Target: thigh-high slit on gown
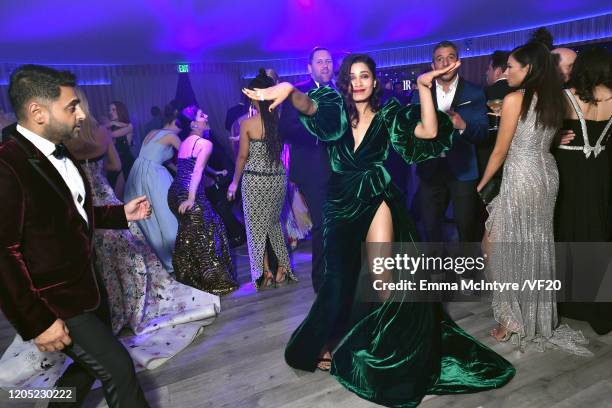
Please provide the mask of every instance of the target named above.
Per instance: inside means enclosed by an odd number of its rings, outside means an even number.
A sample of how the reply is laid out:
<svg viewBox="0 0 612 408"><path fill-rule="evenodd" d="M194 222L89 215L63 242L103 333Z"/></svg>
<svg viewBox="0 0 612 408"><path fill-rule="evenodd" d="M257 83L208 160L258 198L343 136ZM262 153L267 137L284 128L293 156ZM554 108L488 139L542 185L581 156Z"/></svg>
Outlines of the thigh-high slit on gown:
<svg viewBox="0 0 612 408"><path fill-rule="evenodd" d="M503 386L515 375L515 369L509 362L459 328L437 303L401 302L390 298L347 328L346 323L354 299L361 262L361 247L376 212L384 200L391 211L394 241L399 242L417 242L416 229L401 203L399 190L390 182L390 177L383 165L390 145L410 164L438 156L450 147L453 127L446 113L438 112L438 136L430 141L415 138L414 131L420 119L420 105L404 106L392 98L377 112L360 145L354 150L354 141L341 96L328 86L308 92L318 107L314 116L301 116L301 121L313 135L328 143L332 170L327 198L324 208L324 253L325 265L324 282L307 316L293 334L285 350L285 359L291 367L314 372L322 349L335 340L340 342L333 354L331 374L344 386L361 397L379 404L396 407L412 407L418 405L426 394L452 394L478 392Z"/></svg>

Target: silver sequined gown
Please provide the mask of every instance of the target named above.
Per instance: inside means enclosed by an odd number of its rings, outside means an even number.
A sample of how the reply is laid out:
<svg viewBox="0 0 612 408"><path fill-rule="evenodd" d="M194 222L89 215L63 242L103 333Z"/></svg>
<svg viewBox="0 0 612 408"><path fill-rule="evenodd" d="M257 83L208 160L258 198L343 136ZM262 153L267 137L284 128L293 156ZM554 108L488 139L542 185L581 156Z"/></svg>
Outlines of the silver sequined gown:
<svg viewBox="0 0 612 408"><path fill-rule="evenodd" d="M491 280L502 282L516 282L522 285L525 280L555 279L555 253L553 231L553 218L556 198L559 185L559 176L555 160L549 149L557 129L540 128L536 124L536 115L534 110L536 99L534 95L526 120L520 119L504 164L503 178L499 195L488 206L489 216L486 227L491 248L489 255L488 275ZM546 290L527 290L523 291L495 291L493 295L494 318L502 325L519 334L520 339L531 340L541 337L550 339L557 324L557 313L554 292Z"/></svg>
<svg viewBox="0 0 612 408"><path fill-rule="evenodd" d="M280 219L285 198L287 179L285 168L281 162L272 163L268 156L266 146L263 140L251 139L249 143L249 152L242 179L242 195L248 248L250 263L251 279L258 289L263 272L263 263L267 237L280 265L286 269L290 280L298 280L293 275Z"/></svg>

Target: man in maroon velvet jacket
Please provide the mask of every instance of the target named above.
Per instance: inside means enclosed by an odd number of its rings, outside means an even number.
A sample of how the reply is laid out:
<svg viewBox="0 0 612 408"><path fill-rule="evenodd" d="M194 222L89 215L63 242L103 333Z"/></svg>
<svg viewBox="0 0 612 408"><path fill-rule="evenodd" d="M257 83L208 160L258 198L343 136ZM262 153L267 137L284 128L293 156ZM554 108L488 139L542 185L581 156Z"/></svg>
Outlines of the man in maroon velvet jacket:
<svg viewBox="0 0 612 408"><path fill-rule="evenodd" d="M3 213L0 217L0 308L24 340L32 339L41 351L63 351L87 372L101 380L108 405L112 407L148 407L136 378L133 364L128 354L107 326L93 313L100 305L100 294L92 267L92 235L94 228L127 228L127 222L149 217L151 210L146 197L139 197L123 206L93 207L91 192L85 175L61 143L78 135L81 122L85 117L74 91L75 77L71 73L40 66L28 65L19 68L12 74L9 87L9 96L18 120L17 126L0 147L0 191ZM79 379L71 378L57 384L65 386L79 386Z"/></svg>

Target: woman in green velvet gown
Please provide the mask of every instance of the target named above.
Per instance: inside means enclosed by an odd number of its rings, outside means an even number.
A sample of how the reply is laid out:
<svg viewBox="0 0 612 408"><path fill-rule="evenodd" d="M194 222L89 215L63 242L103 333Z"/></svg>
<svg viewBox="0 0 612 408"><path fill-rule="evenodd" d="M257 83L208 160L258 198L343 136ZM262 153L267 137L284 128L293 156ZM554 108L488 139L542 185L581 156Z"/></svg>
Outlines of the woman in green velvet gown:
<svg viewBox="0 0 612 408"><path fill-rule="evenodd" d="M415 227L403 206L398 189L391 183L389 174L383 165L390 145L410 164L438 156L451 146L453 127L447 114L435 111L430 90L435 77L458 67L459 63L424 74L418 80L422 105L402 106L395 98L379 107L381 85L376 79L376 65L368 55L353 54L346 57L340 70L338 85L342 95L329 87L320 87L303 94L287 82L261 90L243 90L252 99L273 100L272 109L288 97L302 115L300 119L312 134L328 144L332 171L324 214L324 245L325 267L324 281L306 318L293 334L286 348L285 359L290 366L304 370L325 369L325 359L332 350L331 372L344 386L361 397L391 407L416 407L426 394L450 394L475 392L501 387L514 376L515 370L511 364L459 328L446 314L439 303L399 301L392 296L347 328L347 322L352 313L361 265L361 245L365 242L416 242L417 238Z"/></svg>

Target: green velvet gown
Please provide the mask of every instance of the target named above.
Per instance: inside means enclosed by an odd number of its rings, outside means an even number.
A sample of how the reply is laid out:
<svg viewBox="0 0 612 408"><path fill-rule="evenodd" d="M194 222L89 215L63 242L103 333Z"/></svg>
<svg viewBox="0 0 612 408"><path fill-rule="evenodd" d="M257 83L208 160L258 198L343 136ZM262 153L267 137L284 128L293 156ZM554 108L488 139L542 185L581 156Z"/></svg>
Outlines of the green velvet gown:
<svg viewBox="0 0 612 408"><path fill-rule="evenodd" d="M361 247L376 211L384 200L392 214L395 242L417 242L416 230L400 199L399 191L390 181L390 177L383 165L390 145L410 164L436 157L451 146L452 125L446 113L438 112L438 136L430 141L415 138L414 131L420 118L420 105L403 106L393 98L378 111L358 148L354 152L354 141L342 98L335 90L326 87L311 90L308 94L318 105L317 114L300 118L309 131L321 140L328 142L332 171L327 200L324 207L324 246L325 266L324 281L307 317L293 334L285 350L285 359L291 367L314 372L321 350L331 342L339 344L334 353L331 373L348 389L363 398L389 407L413 407L418 405L426 394L452 394L478 392L503 386L515 375L515 369L510 363L466 333L447 316L440 304L393 301L378 304L358 319L348 320L354 313L356 287L361 264Z"/></svg>

